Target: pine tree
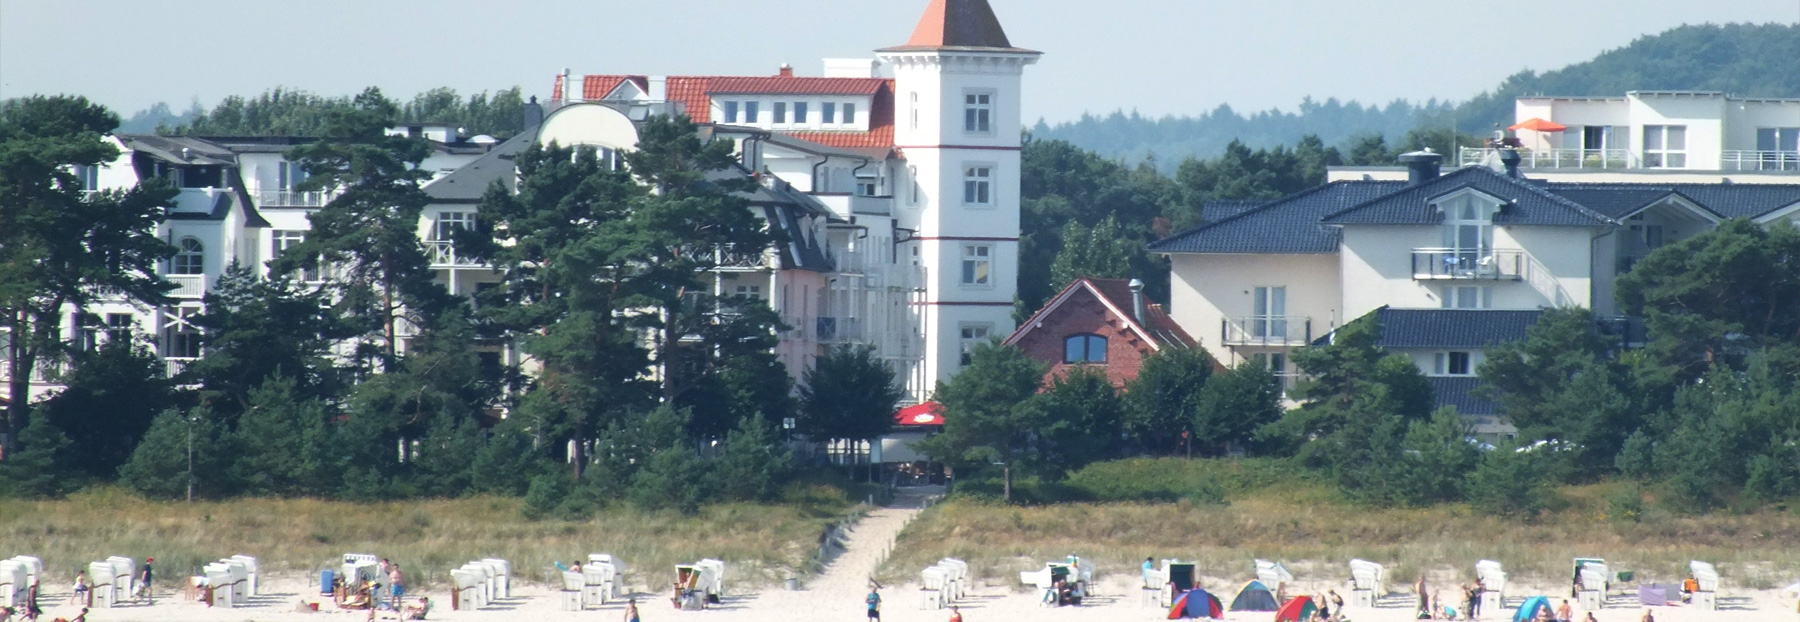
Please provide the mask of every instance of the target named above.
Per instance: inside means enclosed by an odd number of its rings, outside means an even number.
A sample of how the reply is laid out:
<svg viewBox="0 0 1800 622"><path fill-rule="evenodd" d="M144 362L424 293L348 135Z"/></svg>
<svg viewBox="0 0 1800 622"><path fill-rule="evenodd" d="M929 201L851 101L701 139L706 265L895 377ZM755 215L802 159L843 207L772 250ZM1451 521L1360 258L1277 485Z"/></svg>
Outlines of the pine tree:
<svg viewBox="0 0 1800 622"><path fill-rule="evenodd" d="M721 452L710 467L714 482L711 488L724 498L747 501L768 501L774 499L793 468L792 456L782 445L769 421L761 416L757 415L740 420L738 427L727 436Z"/></svg>
<svg viewBox="0 0 1800 622"><path fill-rule="evenodd" d="M248 410L239 418L234 443L240 450L232 466L234 476L247 492L254 494L299 495L322 494L330 490L337 463L327 405L318 399L299 396L296 379L288 377L273 376L250 394Z"/></svg>
<svg viewBox="0 0 1800 622"><path fill-rule="evenodd" d="M110 479L127 460L157 414L178 405L180 399L171 380L165 377L165 365L147 345L123 333L113 335L97 351L81 353L74 358L74 371L64 378L65 388L41 405L38 415L67 435L72 444L68 451L68 461L75 473L87 478Z"/></svg>
<svg viewBox="0 0 1800 622"><path fill-rule="evenodd" d="M67 492L70 440L42 414L32 415L20 436L17 451L0 463L0 497L14 497L31 498L55 496Z"/></svg>
<svg viewBox="0 0 1800 622"><path fill-rule="evenodd" d="M848 345L832 347L805 372L799 391L801 406L796 431L816 441L839 439L869 440L879 437L891 429L894 409L904 393L896 382L893 369L875 355L873 346Z"/></svg>
<svg viewBox="0 0 1800 622"><path fill-rule="evenodd" d="M120 468L120 484L148 498L179 499L186 497L191 482L193 496L211 498L232 492L234 488L228 471L234 445L208 409L203 406L187 411L167 410L154 420L128 462Z"/></svg>
<svg viewBox="0 0 1800 622"><path fill-rule="evenodd" d="M1042 419L1041 397L1036 396L1045 371L1043 365L1027 357L1018 348L983 343L975 348L970 365L950 380L940 382L935 393L936 400L942 405L946 420L943 432L920 443L918 449L938 460L971 467L999 464L1002 470L1004 499L1010 503L1014 470L1038 457L1030 442Z"/></svg>

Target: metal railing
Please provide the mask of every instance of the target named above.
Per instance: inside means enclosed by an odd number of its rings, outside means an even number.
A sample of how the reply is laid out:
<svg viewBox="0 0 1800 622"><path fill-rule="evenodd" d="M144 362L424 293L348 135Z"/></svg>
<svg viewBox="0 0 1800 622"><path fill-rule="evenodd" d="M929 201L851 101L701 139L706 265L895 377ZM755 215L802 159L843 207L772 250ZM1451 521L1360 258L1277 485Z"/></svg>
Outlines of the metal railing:
<svg viewBox="0 0 1800 622"><path fill-rule="evenodd" d="M480 267L484 265L473 259L457 255L453 242L441 240L427 240L425 244L430 263L433 268L462 267Z"/></svg>
<svg viewBox="0 0 1800 622"><path fill-rule="evenodd" d="M1622 149L1516 149L1521 158L1520 166L1524 168L1581 169L1615 169L1640 168L1641 164L1632 152ZM1492 158L1497 161L1498 149L1477 147L1464 147L1459 150L1458 165L1484 164Z"/></svg>
<svg viewBox="0 0 1800 622"><path fill-rule="evenodd" d="M773 249L752 253L735 253L720 249L715 252L715 261L717 269L730 271L739 270L759 270L775 268L780 264Z"/></svg>
<svg viewBox="0 0 1800 622"><path fill-rule="evenodd" d="M41 384L61 384L61 379L64 371L60 364L40 361L32 367L30 382ZM10 360L0 360L0 380L10 381L13 376Z"/></svg>
<svg viewBox="0 0 1800 622"><path fill-rule="evenodd" d="M208 290L209 280L206 274L171 274L164 277L167 281L177 287L167 294L175 298L203 298Z"/></svg>
<svg viewBox="0 0 1800 622"><path fill-rule="evenodd" d="M1722 152L1721 169L1729 171L1800 171L1800 151L1727 150Z"/></svg>
<svg viewBox="0 0 1800 622"><path fill-rule="evenodd" d="M198 358L178 357L165 357L164 360L166 373L168 378L175 378L185 371L188 366L199 359Z"/></svg>
<svg viewBox="0 0 1800 622"><path fill-rule="evenodd" d="M1310 316L1241 316L1224 318L1222 322L1221 343L1230 346L1304 346L1312 341L1312 332Z"/></svg>
<svg viewBox="0 0 1800 622"><path fill-rule="evenodd" d="M279 190L266 190L258 192L258 206L263 207L290 207L319 208L324 206L336 197L337 193L328 191L309 191L303 192Z"/></svg>
<svg viewBox="0 0 1800 622"><path fill-rule="evenodd" d="M1476 250L1443 248L1417 248L1412 251L1413 274L1415 280L1519 280L1523 277L1527 260L1523 251L1514 249L1497 249L1484 252Z"/></svg>
<svg viewBox="0 0 1800 622"><path fill-rule="evenodd" d="M864 339L862 325L859 318L851 317L817 317L816 321L817 329L816 333L819 341L828 344L840 344L861 343Z"/></svg>

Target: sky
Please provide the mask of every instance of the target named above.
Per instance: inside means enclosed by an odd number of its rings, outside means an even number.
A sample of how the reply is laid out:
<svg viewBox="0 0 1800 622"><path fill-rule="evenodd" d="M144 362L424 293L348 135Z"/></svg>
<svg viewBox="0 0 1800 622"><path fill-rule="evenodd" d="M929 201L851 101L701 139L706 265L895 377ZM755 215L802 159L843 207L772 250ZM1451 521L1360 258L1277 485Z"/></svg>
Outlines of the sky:
<svg viewBox="0 0 1800 622"><path fill-rule="evenodd" d="M195 99L209 107L227 95L255 95L278 85L332 95L354 93L371 84L400 99L442 85L465 93L521 86L526 94L547 97L553 76L565 68L582 73L770 75L787 62L801 75L819 75L823 58L870 57L873 49L905 42L928 0L432 0L314 0L281 2L229 0L6 0L0 3L0 99L38 93L79 93L128 115L161 100L182 111ZM1291 109L1306 96L1383 104L1396 98L1464 100L1522 69L1552 70L1684 23L1800 22L1800 0L1192 0L990 0L1014 44L1046 52L1039 64L1027 70L1024 119L1064 122L1087 112L1135 111L1150 116L1197 114L1227 103L1241 112L1277 107Z"/></svg>

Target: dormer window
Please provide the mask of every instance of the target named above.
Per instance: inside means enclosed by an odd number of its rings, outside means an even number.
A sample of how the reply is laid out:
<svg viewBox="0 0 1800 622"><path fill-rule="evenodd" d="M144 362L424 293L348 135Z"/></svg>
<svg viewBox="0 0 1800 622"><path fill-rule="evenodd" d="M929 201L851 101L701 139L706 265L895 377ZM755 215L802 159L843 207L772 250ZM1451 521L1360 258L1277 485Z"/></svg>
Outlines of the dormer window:
<svg viewBox="0 0 1800 622"><path fill-rule="evenodd" d="M1447 200L1439 204L1444 214L1444 247L1452 251L1450 257L1458 267L1472 268L1493 254L1493 219L1498 209L1497 205L1473 196L1463 196Z"/></svg>
<svg viewBox="0 0 1800 622"><path fill-rule="evenodd" d="M1064 364L1105 364L1107 360L1107 339L1101 336L1092 334L1078 334L1065 338L1065 351Z"/></svg>
<svg viewBox="0 0 1800 622"><path fill-rule="evenodd" d="M793 102L793 123L797 125L803 125L808 123L809 107L807 102Z"/></svg>
<svg viewBox="0 0 1800 622"><path fill-rule="evenodd" d="M788 123L787 116L788 111L786 102L775 102L773 105L773 124L784 124Z"/></svg>
<svg viewBox="0 0 1800 622"><path fill-rule="evenodd" d="M822 104L821 111L821 124L829 125L837 123L836 119L837 103L827 102Z"/></svg>
<svg viewBox="0 0 1800 622"><path fill-rule="evenodd" d="M853 125L857 123L856 116L857 106L853 103L846 103L842 105L842 123L846 125Z"/></svg>
<svg viewBox="0 0 1800 622"><path fill-rule="evenodd" d="M740 110L740 102L734 101L724 101L722 104L723 120L727 123L737 123Z"/></svg>

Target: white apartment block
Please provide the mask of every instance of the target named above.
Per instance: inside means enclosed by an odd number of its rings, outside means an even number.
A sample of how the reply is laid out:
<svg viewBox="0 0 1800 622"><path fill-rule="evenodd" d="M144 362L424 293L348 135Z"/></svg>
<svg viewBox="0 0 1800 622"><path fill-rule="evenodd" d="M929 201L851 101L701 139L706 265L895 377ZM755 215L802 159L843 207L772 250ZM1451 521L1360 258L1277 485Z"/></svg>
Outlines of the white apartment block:
<svg viewBox="0 0 1800 622"><path fill-rule="evenodd" d="M1012 46L986 0L933 0L907 44L876 50L877 59L827 60L823 77L801 77L785 66L773 77L598 75L557 77L549 106L527 105L527 131L502 143L485 136L464 139L452 128L425 126L394 128L432 141L434 153L420 166L434 174L424 189L431 198L418 230L440 284L462 296L498 279L495 271L455 252L451 233L478 220L480 198L492 183L514 184L512 157L533 143L593 147L612 159L636 146L638 125L651 114L686 113L713 139L735 141L744 174L756 177L761 187L745 196L762 219L785 240L759 256L730 258L709 280L716 294L762 298L789 324L776 352L796 378L831 344L871 344L905 382L909 402L927 400L937 381L958 372L965 348L1013 332L1011 313L1018 273L1021 74L1041 53ZM115 138L124 154L113 163L82 173L92 189L125 189L149 177L169 178L182 190L158 233L181 251L160 269L177 286L172 304L155 309L113 300L70 312L64 334L77 343L97 344L109 328L152 336L172 375L201 354L199 329L190 322L203 311L203 298L230 265L262 266L307 235L309 215L333 199L331 192L298 192L304 174L282 154L312 139L292 137L203 138L124 135ZM57 389L56 369L45 365L34 380L34 400ZM507 348L490 354L519 364L520 354ZM307 273L299 278L315 283L329 275Z"/></svg>

